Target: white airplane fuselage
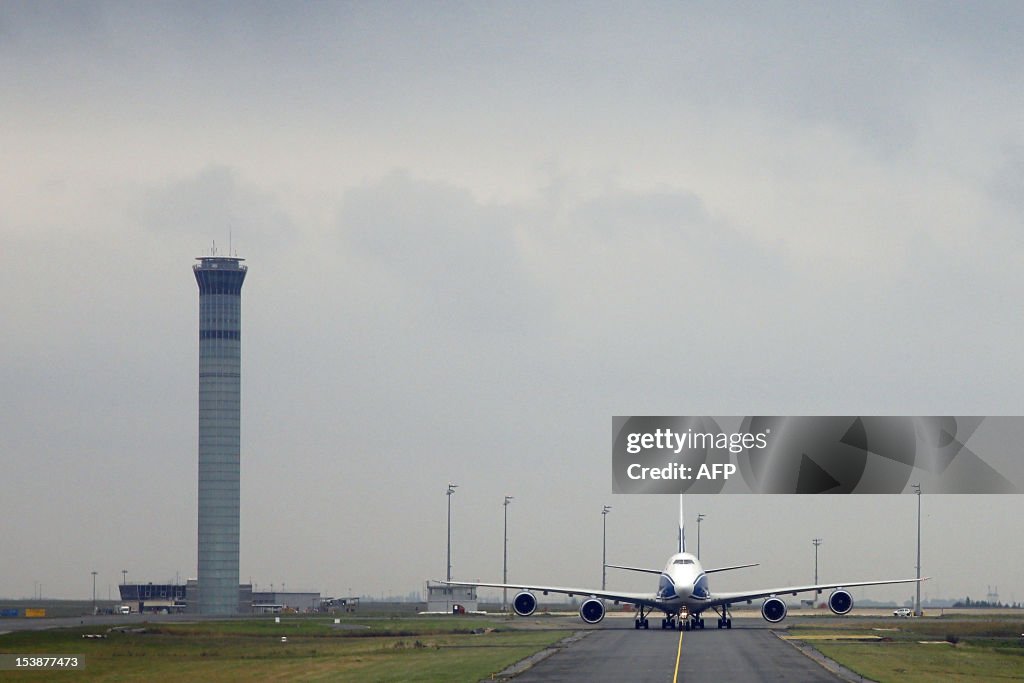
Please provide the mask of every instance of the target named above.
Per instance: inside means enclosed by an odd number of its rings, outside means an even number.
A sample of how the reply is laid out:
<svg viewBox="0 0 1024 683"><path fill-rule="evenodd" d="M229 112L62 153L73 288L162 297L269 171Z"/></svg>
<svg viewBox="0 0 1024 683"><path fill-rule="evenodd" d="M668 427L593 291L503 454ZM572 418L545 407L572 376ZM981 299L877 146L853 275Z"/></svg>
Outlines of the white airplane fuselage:
<svg viewBox="0 0 1024 683"><path fill-rule="evenodd" d="M707 575L699 561L694 555L683 552L672 555L668 560L659 578L659 586L656 594L659 600L663 601L667 610L678 614L685 606L687 613L699 612L705 609L710 599L710 593Z"/></svg>

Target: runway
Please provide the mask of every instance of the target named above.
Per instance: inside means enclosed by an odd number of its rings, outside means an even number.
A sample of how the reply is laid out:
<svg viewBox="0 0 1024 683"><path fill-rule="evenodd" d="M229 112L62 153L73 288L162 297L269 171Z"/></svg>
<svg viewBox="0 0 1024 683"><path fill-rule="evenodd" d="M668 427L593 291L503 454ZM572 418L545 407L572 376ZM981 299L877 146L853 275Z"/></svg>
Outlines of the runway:
<svg viewBox="0 0 1024 683"><path fill-rule="evenodd" d="M785 642L779 640L760 619L736 619L732 630L706 629L702 631L679 632L656 629L635 631L629 619L609 619L585 637L542 661L513 679L517 683L547 683L585 681L619 681L663 683L677 681L681 683L783 681L799 683L835 683L841 680Z"/></svg>

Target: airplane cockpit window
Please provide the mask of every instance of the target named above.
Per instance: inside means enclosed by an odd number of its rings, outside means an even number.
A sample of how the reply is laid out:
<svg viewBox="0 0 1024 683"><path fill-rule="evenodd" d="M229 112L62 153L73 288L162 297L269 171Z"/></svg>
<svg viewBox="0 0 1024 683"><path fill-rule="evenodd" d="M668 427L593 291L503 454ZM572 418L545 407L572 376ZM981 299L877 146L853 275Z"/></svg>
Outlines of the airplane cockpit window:
<svg viewBox="0 0 1024 683"><path fill-rule="evenodd" d="M675 560L674 564L679 565L691 565L693 564L693 560L689 559L679 559Z"/></svg>

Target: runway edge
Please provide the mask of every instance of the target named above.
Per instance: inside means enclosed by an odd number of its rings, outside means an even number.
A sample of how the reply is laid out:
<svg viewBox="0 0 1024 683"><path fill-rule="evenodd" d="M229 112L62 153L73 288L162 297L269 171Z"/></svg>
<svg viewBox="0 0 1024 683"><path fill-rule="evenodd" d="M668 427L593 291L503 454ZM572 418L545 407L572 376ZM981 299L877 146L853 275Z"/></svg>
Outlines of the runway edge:
<svg viewBox="0 0 1024 683"><path fill-rule="evenodd" d="M872 679L866 678L824 655L810 645L801 641L785 639L779 632L772 630L773 635L781 641L787 643L837 677L848 683L875 683Z"/></svg>
<svg viewBox="0 0 1024 683"><path fill-rule="evenodd" d="M481 683L486 683L490 681L507 681L528 670L543 660L573 644L595 631L591 630L584 630L575 632L571 635L540 651L515 663L486 679L482 679Z"/></svg>

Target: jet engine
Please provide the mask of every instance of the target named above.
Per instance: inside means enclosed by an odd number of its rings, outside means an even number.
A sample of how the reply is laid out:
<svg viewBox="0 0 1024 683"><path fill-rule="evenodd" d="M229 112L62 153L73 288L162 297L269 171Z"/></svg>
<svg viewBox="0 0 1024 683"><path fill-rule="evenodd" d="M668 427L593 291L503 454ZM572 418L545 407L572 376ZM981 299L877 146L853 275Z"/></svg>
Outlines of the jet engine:
<svg viewBox="0 0 1024 683"><path fill-rule="evenodd" d="M765 600L762 605L761 612L764 619L771 623L777 623L782 621L787 615L787 607L784 601L776 597L772 597Z"/></svg>
<svg viewBox="0 0 1024 683"><path fill-rule="evenodd" d="M851 611L853 604L853 599L850 593L841 589L833 592L828 599L828 608L835 614L840 615L844 615Z"/></svg>
<svg viewBox="0 0 1024 683"><path fill-rule="evenodd" d="M533 614L537 607L537 600L534 594L528 591L522 591L515 596L513 600L513 608L516 613L521 616L529 616Z"/></svg>
<svg viewBox="0 0 1024 683"><path fill-rule="evenodd" d="M591 598L582 603L579 613L582 620L589 624L596 624L602 621L605 615L605 608L602 601L594 598Z"/></svg>

